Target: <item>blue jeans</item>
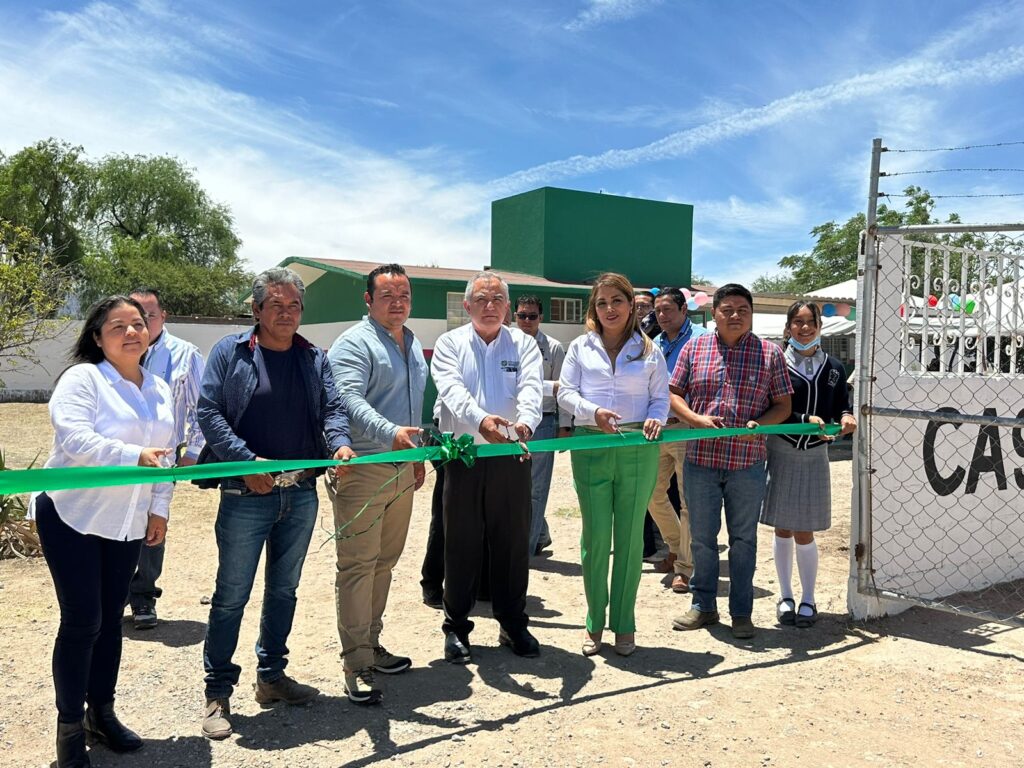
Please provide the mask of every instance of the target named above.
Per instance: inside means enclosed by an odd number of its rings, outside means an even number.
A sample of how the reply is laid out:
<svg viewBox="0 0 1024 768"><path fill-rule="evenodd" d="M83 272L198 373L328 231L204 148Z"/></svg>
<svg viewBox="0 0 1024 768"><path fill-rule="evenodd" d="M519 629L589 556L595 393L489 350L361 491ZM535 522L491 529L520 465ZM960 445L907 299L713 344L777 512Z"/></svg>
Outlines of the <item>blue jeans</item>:
<svg viewBox="0 0 1024 768"><path fill-rule="evenodd" d="M276 489L262 496L248 491L239 478L222 481L221 500L215 527L219 563L204 647L206 698L228 698L238 682L241 667L232 662L245 606L248 601L263 548L267 549L264 595L259 636L255 649L258 662L256 675L265 682L272 682L284 675L288 651L286 642L292 626L296 603L296 591L318 511L318 500L314 479L308 479L296 486Z"/></svg>
<svg viewBox="0 0 1024 768"><path fill-rule="evenodd" d="M707 612L716 611L719 564L717 541L721 525L721 512L724 500L725 517L729 540L729 611L732 617L751 617L753 605L753 577L755 569L758 519L766 487L766 469L763 461L741 470L726 470L704 467L686 461L684 492L690 516L694 570L690 582L694 608Z"/></svg>
<svg viewBox="0 0 1024 768"><path fill-rule="evenodd" d="M555 453L550 451L541 453L533 454L531 460L532 506L528 556L532 557L547 527L545 517L545 512L552 475ZM557 436L558 414L545 414L533 435L533 439L551 439Z"/></svg>

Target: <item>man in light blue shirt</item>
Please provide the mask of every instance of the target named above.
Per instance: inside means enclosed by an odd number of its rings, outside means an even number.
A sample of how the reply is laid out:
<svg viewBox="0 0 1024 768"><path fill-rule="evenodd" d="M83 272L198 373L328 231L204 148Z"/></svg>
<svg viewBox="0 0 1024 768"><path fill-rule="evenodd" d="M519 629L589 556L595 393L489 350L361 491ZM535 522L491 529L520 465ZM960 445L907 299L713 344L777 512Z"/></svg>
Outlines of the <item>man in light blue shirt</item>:
<svg viewBox="0 0 1024 768"><path fill-rule="evenodd" d="M131 292L131 297L139 302L145 310L150 339L150 345L142 361L142 366L169 384L172 390L175 425L174 445L183 450L177 463L180 467L195 464L205 444L205 440L198 424L197 407L204 366L203 357L196 346L169 333L164 326L168 314L161 305L159 291L151 287L139 287ZM156 603L163 590L156 584L162 573L166 545L162 542L157 546L143 547L137 568L130 585L129 602L133 617L133 625L136 630L147 630L158 626Z"/></svg>
<svg viewBox="0 0 1024 768"><path fill-rule="evenodd" d="M681 594L689 592L689 580L693 570L688 510L683 499L683 470L686 446L685 442L670 442L661 444L657 480L649 506L649 511L669 548L669 556L655 566L660 572L673 573L672 590ZM686 313L686 298L679 289L666 287L660 290L655 301L655 314L662 330L653 340L661 348L670 376L674 369L681 350L690 340L708 332L706 328L692 324ZM678 515L668 495L673 473L677 479L679 502ZM666 429L685 428L676 417L671 417Z"/></svg>
<svg viewBox="0 0 1024 768"><path fill-rule="evenodd" d="M351 702L364 705L379 704L383 696L375 681L375 673L397 674L411 667L411 659L389 653L380 642L386 604L394 568L404 548L413 504L413 491L421 486L425 477L423 463L384 463L353 467L346 476L336 479L327 476L327 489L334 506L337 557L336 604L346 692ZM350 422L353 448L359 456L417 447L428 370L420 343L405 325L411 311L411 284L402 266L388 263L369 272L365 297L369 315L336 339L328 354L338 392Z"/></svg>

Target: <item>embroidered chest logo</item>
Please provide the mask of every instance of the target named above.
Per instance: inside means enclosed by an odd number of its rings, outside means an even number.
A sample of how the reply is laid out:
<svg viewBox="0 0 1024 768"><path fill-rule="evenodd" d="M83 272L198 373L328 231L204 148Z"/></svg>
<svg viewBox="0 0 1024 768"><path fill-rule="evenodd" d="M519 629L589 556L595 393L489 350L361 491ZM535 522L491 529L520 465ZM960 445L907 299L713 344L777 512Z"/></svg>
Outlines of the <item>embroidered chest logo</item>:
<svg viewBox="0 0 1024 768"><path fill-rule="evenodd" d="M829 374L828 382L828 386L834 388L837 384L839 380L840 376L839 371L835 370L831 370Z"/></svg>
<svg viewBox="0 0 1024 768"><path fill-rule="evenodd" d="M519 368L519 360L500 360L500 369L505 372L513 373L518 372Z"/></svg>

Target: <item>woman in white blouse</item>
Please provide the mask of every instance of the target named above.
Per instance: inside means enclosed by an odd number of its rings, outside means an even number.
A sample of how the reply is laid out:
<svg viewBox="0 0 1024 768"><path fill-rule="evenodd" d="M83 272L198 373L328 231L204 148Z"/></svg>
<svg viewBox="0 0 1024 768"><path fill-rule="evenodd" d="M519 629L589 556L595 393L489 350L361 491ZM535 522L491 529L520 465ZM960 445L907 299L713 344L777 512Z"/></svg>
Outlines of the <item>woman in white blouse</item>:
<svg viewBox="0 0 1024 768"><path fill-rule="evenodd" d="M614 650L624 656L635 651L635 601L641 575L643 519L656 481L659 447L653 443L649 445L571 452L573 474L582 514L581 558L588 609L583 653L588 656L600 652L607 611L610 607L610 627L616 634ZM632 286L626 277L611 272L599 276L591 291L586 318L588 333L575 339L568 348L562 368L557 396L559 406L574 415L577 432L616 432L640 429L649 441L657 439L667 418L669 407L668 375L662 353L639 329ZM609 558L613 543L615 553L611 568L611 588L608 581Z"/></svg>
<svg viewBox="0 0 1024 768"><path fill-rule="evenodd" d="M86 750L86 736L120 753L141 749L143 741L118 720L114 712L114 698L121 653L121 618L142 545L157 546L165 537L172 484L158 484L63 490L43 493L34 498L34 513L45 559L51 573L62 616L52 660L58 714L57 735L57 768L78 768L91 765ZM92 305L71 355L72 364L59 378L49 404L55 442L45 467L134 465L160 467L173 451L173 400L168 384L141 368L140 361L148 347L149 337L143 307L131 298L112 296Z"/></svg>

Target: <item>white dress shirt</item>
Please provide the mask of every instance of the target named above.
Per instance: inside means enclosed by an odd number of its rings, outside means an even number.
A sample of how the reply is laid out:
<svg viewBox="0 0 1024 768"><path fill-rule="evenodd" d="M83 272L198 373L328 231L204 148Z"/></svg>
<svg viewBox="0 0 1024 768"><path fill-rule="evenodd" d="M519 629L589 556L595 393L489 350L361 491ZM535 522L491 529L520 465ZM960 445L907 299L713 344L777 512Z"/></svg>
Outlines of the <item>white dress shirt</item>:
<svg viewBox="0 0 1024 768"><path fill-rule="evenodd" d="M665 425L669 412L669 391L668 374L663 355L656 344L652 344L650 352L645 356L643 352L643 338L636 332L623 346L617 357L614 372L600 336L593 331L575 339L570 343L562 368L557 396L559 405L574 416L577 425L596 425L595 415L598 408L606 408L620 415L622 423L642 422L648 419L654 419Z"/></svg>
<svg viewBox="0 0 1024 768"><path fill-rule="evenodd" d="M143 369L142 390L121 376L108 361L95 365L86 363L72 366L61 376L49 401L49 410L54 431L54 445L44 467L136 466L144 447L174 448L174 420L171 388L162 379ZM162 483L48 491L57 513L66 524L78 532L115 540L133 540L145 537L150 513L167 519L173 484Z"/></svg>
<svg viewBox="0 0 1024 768"><path fill-rule="evenodd" d="M165 328L157 339L149 348L142 362L143 367L158 376L171 386L174 406L175 432L174 438L175 446L186 443L184 455L193 459L198 458L205 444L204 438L197 419L197 406L204 369L204 361L198 347L169 333Z"/></svg>
<svg viewBox="0 0 1024 768"><path fill-rule="evenodd" d="M476 443L487 443L479 432L480 422L488 415L497 415L514 422L521 422L535 431L542 418L542 357L535 340L518 329L502 326L496 339L488 344L478 334L472 324L468 323L437 338L431 360L431 371L441 404L439 416L441 431L473 435Z"/></svg>

